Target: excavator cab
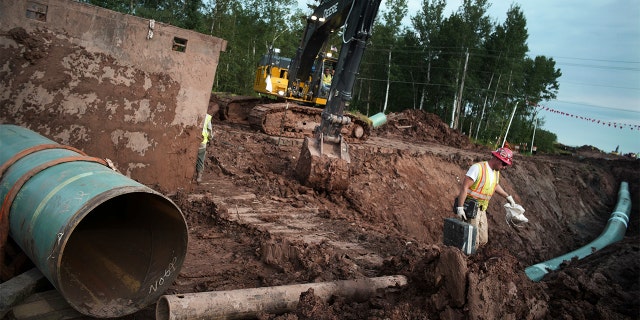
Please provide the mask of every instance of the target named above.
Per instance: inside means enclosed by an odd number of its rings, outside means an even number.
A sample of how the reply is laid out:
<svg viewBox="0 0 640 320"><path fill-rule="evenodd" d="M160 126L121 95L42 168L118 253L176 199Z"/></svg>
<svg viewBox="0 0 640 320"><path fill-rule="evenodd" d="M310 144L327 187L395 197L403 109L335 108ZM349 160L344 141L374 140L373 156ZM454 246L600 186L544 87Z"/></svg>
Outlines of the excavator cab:
<svg viewBox="0 0 640 320"><path fill-rule="evenodd" d="M284 100L293 101L305 105L324 107L327 101L327 94L322 94L322 79L324 67L332 70L338 60L329 53L324 53L318 56L315 61L307 78L303 80L295 80L289 79L289 70L292 60L291 58L287 58L277 55L278 50L273 50L273 52L263 55L258 63L256 70L253 88L256 93L277 100Z"/></svg>
<svg viewBox="0 0 640 320"><path fill-rule="evenodd" d="M279 56L271 53L262 56L257 67L254 82L254 91L260 94L275 97L284 97L287 90L289 67L292 59Z"/></svg>

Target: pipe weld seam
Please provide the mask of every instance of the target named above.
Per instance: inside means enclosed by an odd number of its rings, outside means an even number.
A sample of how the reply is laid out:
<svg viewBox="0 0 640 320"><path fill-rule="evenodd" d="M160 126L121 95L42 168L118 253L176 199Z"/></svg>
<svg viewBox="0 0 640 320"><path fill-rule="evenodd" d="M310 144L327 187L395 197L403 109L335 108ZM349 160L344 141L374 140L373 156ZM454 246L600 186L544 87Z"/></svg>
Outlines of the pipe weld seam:
<svg viewBox="0 0 640 320"><path fill-rule="evenodd" d="M525 269L537 269L545 273L548 273L549 267L548 269L547 264L543 263L540 263L533 265Z"/></svg>
<svg viewBox="0 0 640 320"><path fill-rule="evenodd" d="M23 150L16 154L15 154L4 163L0 167L0 177L2 177L7 170L16 162L21 159L33 153L44 150L51 149L66 149L77 153L84 156L88 156L84 152L76 148L69 146L57 144L44 144L40 145L36 145L29 148Z"/></svg>
<svg viewBox="0 0 640 320"><path fill-rule="evenodd" d="M617 215L623 216L624 218L628 220L629 218L629 217L628 213L620 211L616 211L611 214L612 216Z"/></svg>
<svg viewBox="0 0 640 320"><path fill-rule="evenodd" d="M3 202L0 208L0 221L4 215L9 215L14 201L17 195L25 184L33 177L42 171L48 168L64 163L78 161L95 162L109 167L105 160L98 158L80 155L82 156L71 156L55 159L44 163L31 169L16 180L11 188L7 193Z"/></svg>
<svg viewBox="0 0 640 320"><path fill-rule="evenodd" d="M625 228L629 227L628 226L628 219L625 219L619 216L613 216L607 221L615 222L613 221L618 221L624 224Z"/></svg>

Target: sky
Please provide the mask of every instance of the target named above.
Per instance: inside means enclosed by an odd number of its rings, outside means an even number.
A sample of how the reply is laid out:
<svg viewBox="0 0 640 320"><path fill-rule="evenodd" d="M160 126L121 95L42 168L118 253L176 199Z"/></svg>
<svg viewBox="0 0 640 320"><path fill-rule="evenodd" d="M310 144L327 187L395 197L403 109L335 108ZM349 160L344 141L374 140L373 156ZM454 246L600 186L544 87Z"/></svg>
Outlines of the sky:
<svg viewBox="0 0 640 320"><path fill-rule="evenodd" d="M621 153L640 153L640 0L521 0L517 1L489 0L491 4L488 13L494 22L503 23L506 18L506 13L512 4L518 4L527 21L529 57L542 56L554 59L562 74L558 80L560 87L556 99L539 103L539 116L545 120L541 128L556 134L560 143L578 147L586 145L594 146L603 151L610 152L617 149ZM445 18L459 8L463 0L447 0ZM409 16L420 10L422 0L408 0ZM307 1L298 0L302 8Z"/></svg>
<svg viewBox="0 0 640 320"><path fill-rule="evenodd" d="M527 20L529 56L533 58L540 55L554 59L562 74L558 80L560 87L556 99L540 103L539 114L545 122L542 128L556 134L560 143L571 146L591 145L608 153L617 149L622 153L640 153L640 0L520 0L516 1L493 1L488 15L501 24L506 18L506 13L513 3L518 4ZM447 14L459 8L462 0L449 0L447 4ZM415 12L420 6L421 1L409 0L409 12Z"/></svg>

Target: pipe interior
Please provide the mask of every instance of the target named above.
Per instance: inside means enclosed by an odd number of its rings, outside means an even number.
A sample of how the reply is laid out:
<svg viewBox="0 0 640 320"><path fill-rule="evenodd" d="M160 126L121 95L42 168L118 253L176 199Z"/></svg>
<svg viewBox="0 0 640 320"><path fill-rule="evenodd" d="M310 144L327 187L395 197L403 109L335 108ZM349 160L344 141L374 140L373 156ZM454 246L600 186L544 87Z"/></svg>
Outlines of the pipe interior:
<svg viewBox="0 0 640 320"><path fill-rule="evenodd" d="M155 301L145 301L146 296L157 296L157 291L166 289L179 270L186 251L187 243L187 232L185 223L181 213L170 201L156 194L139 192L120 195L105 201L86 214L72 231L61 257L59 288L71 304L82 302L76 309L85 309L87 314L113 315L117 316L137 311L139 305L145 305Z"/></svg>
<svg viewBox="0 0 640 320"><path fill-rule="evenodd" d="M156 310L155 317L156 315L156 320L168 320L170 317L170 306L168 302L166 297L162 296L158 301L156 306Z"/></svg>

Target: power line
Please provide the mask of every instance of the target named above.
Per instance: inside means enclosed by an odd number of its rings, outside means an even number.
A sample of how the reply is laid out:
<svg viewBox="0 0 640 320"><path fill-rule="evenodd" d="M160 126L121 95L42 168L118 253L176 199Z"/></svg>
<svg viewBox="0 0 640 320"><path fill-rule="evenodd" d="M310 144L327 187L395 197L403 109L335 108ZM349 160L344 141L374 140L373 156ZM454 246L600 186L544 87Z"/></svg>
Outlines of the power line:
<svg viewBox="0 0 640 320"><path fill-rule="evenodd" d="M367 51L372 51L377 52L381 51L386 52L390 50L400 53L415 54L424 54L430 52L439 54L456 55L464 55L465 51L460 47L432 47L426 48L419 46L387 47L387 48L371 46L367 48ZM610 60L606 59L584 58L572 57L548 57L556 60L557 64L562 64L580 66L602 68L619 68L640 71L640 68L630 67L622 67L569 63L558 61L558 59L562 59L586 61L605 62L609 63L632 64L640 64L640 61ZM489 57L509 60L510 59L521 59L521 57L512 56L512 57L502 55L500 51L495 51L495 53L490 53L481 48L469 48L471 56L482 57ZM527 55L531 59L535 59L535 56ZM416 48L412 50L411 48Z"/></svg>
<svg viewBox="0 0 640 320"><path fill-rule="evenodd" d="M618 86L609 85L603 84L594 84L574 82L559 79L558 82L564 84L569 84L587 86L602 88L609 88L640 91L640 88L636 87ZM411 69L426 68L426 65L397 64L393 66L397 69ZM432 66L431 69L432 71L437 70L448 70L452 72L456 72L458 68L450 67L440 67ZM475 68L469 67L469 71L470 70L475 74L490 74L493 72L480 70ZM362 62L363 65L386 67L386 64L378 63ZM516 75L522 76L525 73L516 73Z"/></svg>
<svg viewBox="0 0 640 320"><path fill-rule="evenodd" d="M611 110L627 112L640 114L640 110L634 110L626 109L618 107L608 107L590 104L582 102L571 101L561 100L551 100L553 101L565 103L570 104L585 106L595 108Z"/></svg>
<svg viewBox="0 0 640 320"><path fill-rule="evenodd" d="M566 66L573 67L579 67L601 69L610 70L631 71L635 72L640 71L640 68L595 65L570 63L556 61L557 65L556 66L561 69ZM558 82L564 84L574 84L586 86L606 88L613 88L627 90L640 90L640 88L637 88L625 86L615 86L603 84L577 83L558 79ZM615 63L635 64L640 62L612 60L600 59L579 58L563 57L565 59L588 61L593 61ZM409 45L409 47L393 48L383 50L379 49L373 51L387 51L391 49L395 52L402 52L406 54L425 54L425 49L415 50L403 50L407 48L415 48ZM401 69L407 69L424 68L427 66L423 64L418 65L408 64L397 64L394 68ZM444 50L437 53L440 55L457 55L462 53L458 51L444 51ZM431 70L450 70L451 72L455 72L456 68L431 66ZM490 71L484 71L473 67L473 65L469 67L472 72L476 74L481 73L488 74ZM500 58L500 56L496 55L472 53L476 57L480 56ZM386 66L386 64L376 63L365 63L374 66ZM450 47L441 47L441 49L453 49ZM524 73L519 73L521 77ZM501 59L505 59L504 55ZM455 49L460 49L456 47Z"/></svg>
<svg viewBox="0 0 640 320"><path fill-rule="evenodd" d="M564 66L577 67L581 67L599 69L611 70L632 71L640 71L640 68L626 67L607 66L599 65L588 65L584 64L568 63L563 63L559 62L557 63Z"/></svg>
<svg viewBox="0 0 640 320"><path fill-rule="evenodd" d="M555 58L564 59L576 60L591 61L605 62L614 63L623 63L636 64L640 64L640 61L633 61L615 60L599 59L591 58L587 58L569 57L565 57L560 56Z"/></svg>
<svg viewBox="0 0 640 320"><path fill-rule="evenodd" d="M565 84L571 84L588 86L601 87L614 88L619 89L638 90L640 91L640 88L627 87L619 86L615 86L600 84L594 84L582 83L566 81L562 81L564 85Z"/></svg>
<svg viewBox="0 0 640 320"><path fill-rule="evenodd" d="M619 107L609 107L573 101L561 100L554 99L548 102L558 102L602 109L618 111L634 113L640 113L640 110L631 110ZM390 80L391 83L396 84L405 84L420 85L424 85L432 87L448 87L452 88L456 87L452 84L436 83L430 83L414 81L410 81ZM361 81L381 82L385 82L388 80L384 79L358 77L357 79ZM475 91L486 91L486 88L469 87L468 90ZM506 95L508 93L501 90L496 91L502 95Z"/></svg>

